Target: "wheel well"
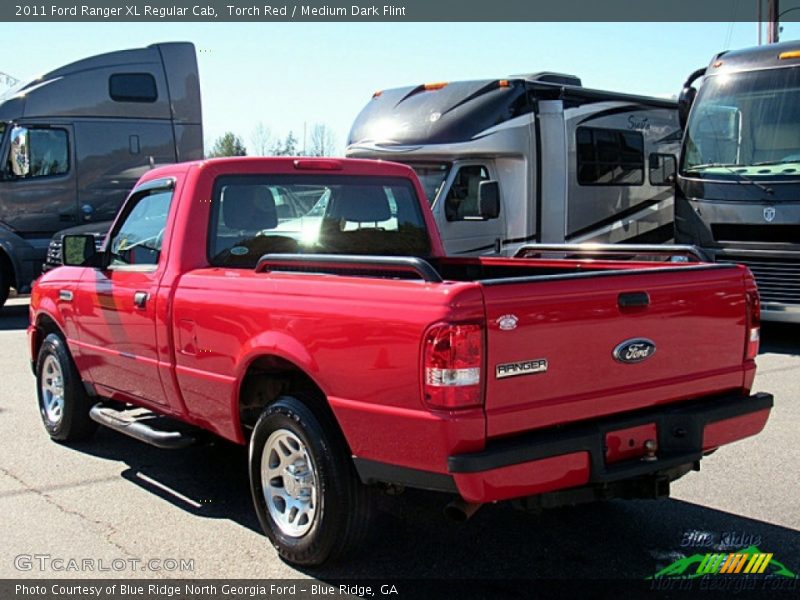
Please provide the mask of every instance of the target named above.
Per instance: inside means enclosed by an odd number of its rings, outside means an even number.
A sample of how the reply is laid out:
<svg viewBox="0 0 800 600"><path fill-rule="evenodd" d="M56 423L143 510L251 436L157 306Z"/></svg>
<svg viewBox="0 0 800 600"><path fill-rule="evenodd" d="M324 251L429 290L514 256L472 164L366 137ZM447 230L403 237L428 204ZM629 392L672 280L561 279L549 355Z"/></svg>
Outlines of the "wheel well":
<svg viewBox="0 0 800 600"><path fill-rule="evenodd" d="M287 395L298 397L315 409L317 416L330 422L341 433L337 422L324 393L314 381L301 369L294 364L282 358L274 356L261 356L251 363L242 381L239 392L239 418L245 435L249 435L263 410L282 396Z"/></svg>
<svg viewBox="0 0 800 600"><path fill-rule="evenodd" d="M36 334L34 342L34 360L38 356L40 348L44 340L50 333L54 333L63 339L64 335L54 320L46 315L40 315L36 322Z"/></svg>
<svg viewBox="0 0 800 600"><path fill-rule="evenodd" d="M10 258L6 252L0 247L0 272L8 277L10 287L16 288L16 274Z"/></svg>

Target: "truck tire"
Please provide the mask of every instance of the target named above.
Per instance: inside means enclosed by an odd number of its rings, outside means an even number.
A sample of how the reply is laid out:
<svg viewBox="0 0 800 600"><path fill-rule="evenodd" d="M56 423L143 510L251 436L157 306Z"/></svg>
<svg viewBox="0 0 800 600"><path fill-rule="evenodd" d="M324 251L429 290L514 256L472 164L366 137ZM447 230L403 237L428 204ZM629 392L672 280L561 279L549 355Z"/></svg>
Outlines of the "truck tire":
<svg viewBox="0 0 800 600"><path fill-rule="evenodd" d="M370 491L358 478L340 433L325 415L319 415L313 404L296 397L283 396L263 411L254 429L249 446L249 465L251 490L257 516L267 536L283 559L298 565L311 566L339 558L356 549L366 537L372 510Z"/></svg>
<svg viewBox="0 0 800 600"><path fill-rule="evenodd" d="M56 334L50 333L43 342L37 357L37 381L38 403L43 423L52 440L63 442L72 442L88 438L95 432L97 425L88 415L92 402L84 387L64 340Z"/></svg>

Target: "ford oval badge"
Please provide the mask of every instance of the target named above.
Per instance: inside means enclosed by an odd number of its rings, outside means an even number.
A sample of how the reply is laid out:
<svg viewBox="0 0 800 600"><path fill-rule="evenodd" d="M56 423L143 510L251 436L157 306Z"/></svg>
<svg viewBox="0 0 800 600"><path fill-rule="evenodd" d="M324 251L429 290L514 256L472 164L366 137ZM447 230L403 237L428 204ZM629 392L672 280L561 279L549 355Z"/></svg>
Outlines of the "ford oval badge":
<svg viewBox="0 0 800 600"><path fill-rule="evenodd" d="M504 331L509 331L513 330L517 327L518 319L516 315L511 314L507 314L500 317L496 321L500 329Z"/></svg>
<svg viewBox="0 0 800 600"><path fill-rule="evenodd" d="M642 338L638 338L624 341L614 349L613 354L614 359L623 363L639 363L649 358L655 354L656 350L656 346L654 342L648 339Z"/></svg>

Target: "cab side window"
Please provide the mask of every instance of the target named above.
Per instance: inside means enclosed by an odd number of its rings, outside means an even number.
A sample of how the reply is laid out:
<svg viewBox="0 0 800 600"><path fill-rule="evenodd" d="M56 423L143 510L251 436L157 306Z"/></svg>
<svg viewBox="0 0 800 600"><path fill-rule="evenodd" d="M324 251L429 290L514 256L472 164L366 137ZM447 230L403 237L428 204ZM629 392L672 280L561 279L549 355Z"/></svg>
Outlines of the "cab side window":
<svg viewBox="0 0 800 600"><path fill-rule="evenodd" d="M8 172L19 178L30 178L61 175L69 172L69 151L67 130L52 128L32 127L12 130L12 138L7 167Z"/></svg>
<svg viewBox="0 0 800 600"><path fill-rule="evenodd" d="M479 196L478 192L480 183L490 179L487 169L480 165L470 165L461 167L455 176L445 199L445 213L447 221L455 221L475 219L481 219L479 208Z"/></svg>
<svg viewBox="0 0 800 600"><path fill-rule="evenodd" d="M141 266L148 267L157 265L160 257L170 204L172 197L172 191L159 190L152 193L141 196L128 213L118 230L114 233L109 246L111 258L110 263L111 267Z"/></svg>
<svg viewBox="0 0 800 600"><path fill-rule="evenodd" d="M44 129L32 128L30 132L30 157L31 171L29 176L34 177L64 174L69 170L67 132L62 129Z"/></svg>

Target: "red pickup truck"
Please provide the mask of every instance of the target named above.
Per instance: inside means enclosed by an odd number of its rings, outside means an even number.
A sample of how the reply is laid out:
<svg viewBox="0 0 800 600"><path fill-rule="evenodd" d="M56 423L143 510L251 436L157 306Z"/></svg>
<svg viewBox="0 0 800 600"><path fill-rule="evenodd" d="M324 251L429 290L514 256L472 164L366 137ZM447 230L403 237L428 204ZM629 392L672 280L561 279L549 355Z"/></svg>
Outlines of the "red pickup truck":
<svg viewBox="0 0 800 600"><path fill-rule="evenodd" d="M253 501L262 526L282 557L298 564L319 564L355 548L366 534L373 490L409 486L452 493L463 516L485 502L517 498L544 506L613 497L657 497L669 493L669 482L698 467L702 457L723 445L760 432L773 405L770 394L750 394L758 349L759 305L753 278L745 267L721 264L576 259L445 257L421 186L409 168L391 163L352 160L232 158L186 163L154 169L141 179L121 210L100 252L89 235L64 237L64 265L40 277L31 296L29 338L42 419L51 438L65 443L91 435L97 422L160 447L181 447L198 439L203 430L248 446Z"/></svg>

